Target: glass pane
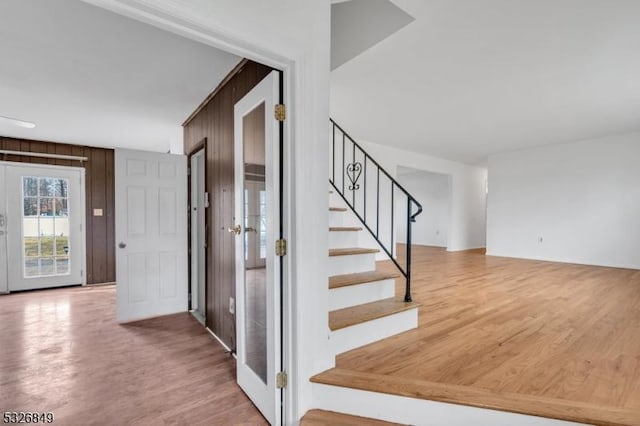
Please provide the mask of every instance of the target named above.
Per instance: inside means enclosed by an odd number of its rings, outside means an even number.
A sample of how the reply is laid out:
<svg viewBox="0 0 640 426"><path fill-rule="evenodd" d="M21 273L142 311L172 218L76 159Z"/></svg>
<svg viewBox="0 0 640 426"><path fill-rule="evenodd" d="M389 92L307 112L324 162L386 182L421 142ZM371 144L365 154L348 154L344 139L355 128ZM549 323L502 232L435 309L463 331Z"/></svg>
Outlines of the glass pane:
<svg viewBox="0 0 640 426"><path fill-rule="evenodd" d="M39 178L39 197L51 197L55 195L56 179L52 178Z"/></svg>
<svg viewBox="0 0 640 426"><path fill-rule="evenodd" d="M38 258L29 258L25 259L25 277L31 277L40 275L39 270L39 262Z"/></svg>
<svg viewBox="0 0 640 426"><path fill-rule="evenodd" d="M55 268L54 259L50 258L41 258L40 261L40 275L46 276L47 275L53 275L55 272Z"/></svg>
<svg viewBox="0 0 640 426"><path fill-rule="evenodd" d="M25 197L23 201L24 211L23 209L23 214L25 217L28 216L37 216L38 214L38 199L36 198L29 198Z"/></svg>
<svg viewBox="0 0 640 426"><path fill-rule="evenodd" d="M40 216L53 216L54 212L53 207L53 199L51 198L40 198Z"/></svg>
<svg viewBox="0 0 640 426"><path fill-rule="evenodd" d="M263 102L243 118L244 180L244 211L242 216L245 223L245 236L244 240L246 257L245 268L245 354L246 364L266 385L267 379L267 332L266 289L267 265L259 258L260 248L260 239L256 228L260 227L257 219L260 211L256 182L260 180L257 172L261 170L264 176L265 158L265 106Z"/></svg>
<svg viewBox="0 0 640 426"><path fill-rule="evenodd" d="M24 250L25 257L35 257L39 256L39 241L37 237L24 237L24 244L25 252Z"/></svg>
<svg viewBox="0 0 640 426"><path fill-rule="evenodd" d="M68 237L66 236L57 236L56 239L56 250L55 254L58 256L65 256L69 254L69 246Z"/></svg>
<svg viewBox="0 0 640 426"><path fill-rule="evenodd" d="M266 191L262 190L264 191L260 191L260 227L259 231L260 235L260 258L265 260L266 256L266 224L267 220L266 199Z"/></svg>
<svg viewBox="0 0 640 426"><path fill-rule="evenodd" d="M54 202L55 215L59 217L67 217L68 215L68 203L67 199L55 199Z"/></svg>
<svg viewBox="0 0 640 426"><path fill-rule="evenodd" d="M54 275L63 275L69 273L69 236L68 179L23 177L23 210L22 229L24 253L24 277L32 277Z"/></svg>
<svg viewBox="0 0 640 426"><path fill-rule="evenodd" d="M56 274L60 275L69 273L69 258L67 257L63 258L60 257L56 258Z"/></svg>
<svg viewBox="0 0 640 426"><path fill-rule="evenodd" d="M244 191L244 229L246 230L249 226L248 205L249 193L246 188ZM248 240L249 236L246 231L244 234L244 246L245 262L249 262L249 242Z"/></svg>
<svg viewBox="0 0 640 426"><path fill-rule="evenodd" d="M23 177L23 190L24 196L29 196L36 197L38 194L38 187L37 185L38 179L33 177Z"/></svg>
<svg viewBox="0 0 640 426"><path fill-rule="evenodd" d="M67 179L55 179L53 183L52 182L53 188L53 194L57 197L67 197L68 191L67 187L68 183L67 184Z"/></svg>
<svg viewBox="0 0 640 426"><path fill-rule="evenodd" d="M50 217L41 217L38 223L39 223L38 230L38 234L41 238L45 236L51 236L55 235L55 222L53 217L49 218Z"/></svg>
<svg viewBox="0 0 640 426"><path fill-rule="evenodd" d="M41 237L40 240L40 256L53 256L54 254L54 238L56 237L50 236L46 237Z"/></svg>

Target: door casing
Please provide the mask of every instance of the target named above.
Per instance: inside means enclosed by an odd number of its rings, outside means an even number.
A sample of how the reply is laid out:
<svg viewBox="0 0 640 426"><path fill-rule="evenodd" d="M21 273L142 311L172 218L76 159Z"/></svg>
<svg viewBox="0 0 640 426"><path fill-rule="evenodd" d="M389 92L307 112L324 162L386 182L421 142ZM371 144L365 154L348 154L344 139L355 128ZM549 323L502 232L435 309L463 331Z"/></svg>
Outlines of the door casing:
<svg viewBox="0 0 640 426"><path fill-rule="evenodd" d="M207 224L208 203L207 182L207 137L197 143L187 155L188 173L188 206L190 214L188 216L189 223L188 228L188 244L189 248L188 265L188 269L189 310L193 310L195 306L204 311L205 321L206 326L207 305L208 269L209 232ZM194 156L202 153L204 159L203 164L204 184L202 189L205 194L204 209L204 223L197 229L201 231L201 236L194 237L192 234L194 229L193 223L193 207L198 204L193 199L193 186L194 179L198 178L195 174L192 167L192 161ZM198 286L198 283L193 283L194 276L193 272L194 262L194 256L198 256L197 250L194 254L194 239L200 244L204 238L204 257L200 266L200 270L197 276L200 280L200 274L203 274L204 284L204 289L199 288L195 296L193 291L194 285ZM202 299L204 306L199 306L200 302L194 304L194 298Z"/></svg>

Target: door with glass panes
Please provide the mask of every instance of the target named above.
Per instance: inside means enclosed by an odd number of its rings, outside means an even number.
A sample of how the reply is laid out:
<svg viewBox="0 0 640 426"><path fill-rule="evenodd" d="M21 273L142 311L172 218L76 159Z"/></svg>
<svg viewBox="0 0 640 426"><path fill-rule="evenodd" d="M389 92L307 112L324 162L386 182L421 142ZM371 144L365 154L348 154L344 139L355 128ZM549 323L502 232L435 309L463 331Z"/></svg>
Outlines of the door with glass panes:
<svg viewBox="0 0 640 426"><path fill-rule="evenodd" d="M80 284L84 283L85 244L84 239L84 169L80 168L42 165L33 165L6 162L0 164L4 178L0 185L0 196L3 200L4 212L0 212L4 226L0 247L6 247L2 261L6 261L6 286L9 292Z"/></svg>

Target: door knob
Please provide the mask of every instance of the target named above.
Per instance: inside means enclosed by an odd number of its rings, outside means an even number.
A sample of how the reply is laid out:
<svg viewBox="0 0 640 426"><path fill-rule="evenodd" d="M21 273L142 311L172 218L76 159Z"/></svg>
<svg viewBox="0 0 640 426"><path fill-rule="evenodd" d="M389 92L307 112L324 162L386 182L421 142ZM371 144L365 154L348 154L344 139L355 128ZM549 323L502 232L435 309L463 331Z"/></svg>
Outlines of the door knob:
<svg viewBox="0 0 640 426"><path fill-rule="evenodd" d="M240 225L235 225L237 226L228 228L228 232L232 233L236 235L238 235L240 234L242 230Z"/></svg>
<svg viewBox="0 0 640 426"><path fill-rule="evenodd" d="M126 243L122 242L121 241L118 245L118 247L122 249L126 248Z"/></svg>

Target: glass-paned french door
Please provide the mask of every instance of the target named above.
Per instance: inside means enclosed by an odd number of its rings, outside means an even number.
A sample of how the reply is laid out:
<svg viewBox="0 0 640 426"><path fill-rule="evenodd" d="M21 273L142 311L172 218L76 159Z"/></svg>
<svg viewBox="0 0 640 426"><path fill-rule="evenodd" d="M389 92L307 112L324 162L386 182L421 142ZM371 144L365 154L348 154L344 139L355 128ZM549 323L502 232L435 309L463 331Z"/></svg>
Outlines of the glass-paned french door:
<svg viewBox="0 0 640 426"><path fill-rule="evenodd" d="M79 168L23 164L19 163L0 163L0 174L3 178L0 186L0 266L0 292L44 288L84 283L84 169Z"/></svg>

